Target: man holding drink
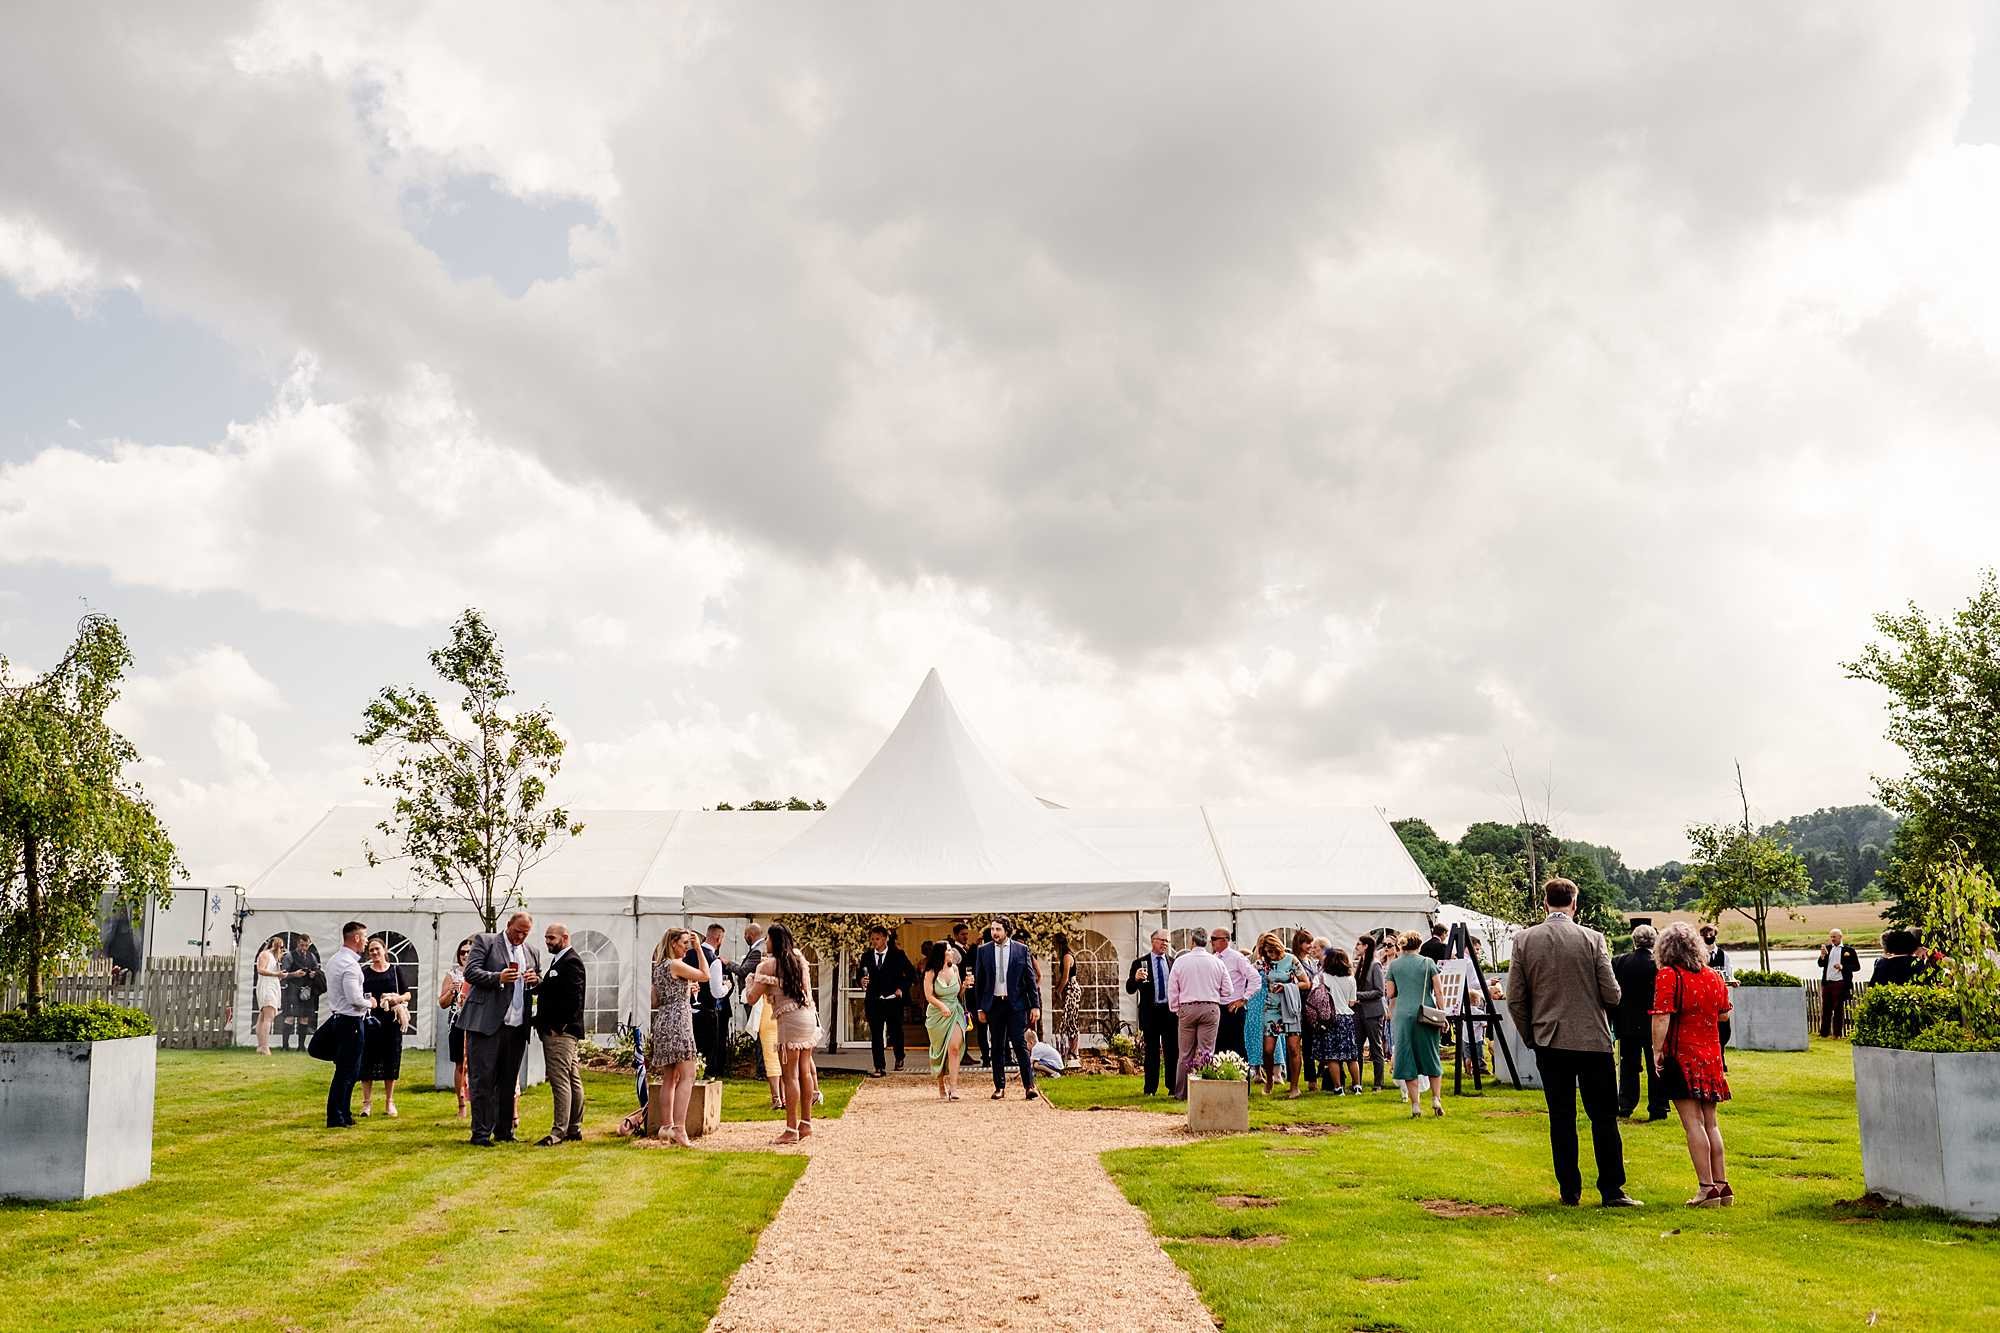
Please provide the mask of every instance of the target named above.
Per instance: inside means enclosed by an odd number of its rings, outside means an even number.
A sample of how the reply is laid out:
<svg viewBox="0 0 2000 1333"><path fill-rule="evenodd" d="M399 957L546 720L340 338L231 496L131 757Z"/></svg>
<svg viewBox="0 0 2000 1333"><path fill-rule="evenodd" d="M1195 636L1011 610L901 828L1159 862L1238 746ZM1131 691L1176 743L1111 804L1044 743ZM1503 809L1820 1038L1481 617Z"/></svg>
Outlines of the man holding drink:
<svg viewBox="0 0 2000 1333"><path fill-rule="evenodd" d="M533 1016L533 993L540 981L540 953L527 942L533 926L532 916L522 909L510 915L502 932L474 935L464 973L471 992L461 1012L460 1027L464 1031L471 1100L471 1142L476 1146L515 1141L512 1109Z"/></svg>

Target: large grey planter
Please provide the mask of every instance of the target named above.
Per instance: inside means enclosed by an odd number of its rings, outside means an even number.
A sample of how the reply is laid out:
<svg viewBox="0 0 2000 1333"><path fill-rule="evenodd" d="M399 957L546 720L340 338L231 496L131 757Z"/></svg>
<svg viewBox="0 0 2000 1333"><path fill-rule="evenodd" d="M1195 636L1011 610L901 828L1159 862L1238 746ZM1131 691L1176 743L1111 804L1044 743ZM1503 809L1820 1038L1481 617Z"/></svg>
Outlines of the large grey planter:
<svg viewBox="0 0 2000 1333"><path fill-rule="evenodd" d="M157 1038L147 1036L96 1042L52 1043L0 1043L0 1197L52 1200L75 1200L130 1188L150 1179Z"/></svg>
<svg viewBox="0 0 2000 1333"><path fill-rule="evenodd" d="M1543 1086L1535 1056L1523 1040L1515 1027L1506 1000L1496 1000L1493 1005L1503 1019L1502 1030L1513 1058L1513 1070L1519 1074L1521 1088L1538 1090ZM1506 1057L1496 1049L1492 1061L1494 1078L1504 1081L1508 1078L1509 1068Z"/></svg>
<svg viewBox="0 0 2000 1333"><path fill-rule="evenodd" d="M1993 1132L2000 1103L2000 1053L1937 1054L1856 1045L1853 1049L1857 1105L1866 1189L1900 1204L1933 1206L1978 1221L2000 1221L2000 1135Z"/></svg>
<svg viewBox="0 0 2000 1333"><path fill-rule="evenodd" d="M1802 987L1768 987L1734 986L1728 991L1732 1005L1730 1047L1743 1050L1804 1051L1809 1047L1806 994Z"/></svg>
<svg viewBox="0 0 2000 1333"><path fill-rule="evenodd" d="M1187 1121L1190 1132L1204 1134L1248 1132L1249 1083L1244 1080L1208 1080L1190 1075L1187 1084Z"/></svg>

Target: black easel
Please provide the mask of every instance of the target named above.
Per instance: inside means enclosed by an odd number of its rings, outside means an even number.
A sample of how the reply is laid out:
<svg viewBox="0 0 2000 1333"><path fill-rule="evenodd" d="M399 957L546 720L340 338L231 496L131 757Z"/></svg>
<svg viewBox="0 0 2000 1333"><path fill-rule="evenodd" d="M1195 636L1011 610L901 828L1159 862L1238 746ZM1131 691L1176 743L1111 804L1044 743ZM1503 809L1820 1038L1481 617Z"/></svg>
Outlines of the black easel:
<svg viewBox="0 0 2000 1333"><path fill-rule="evenodd" d="M1505 1061L1514 1086L1518 1091L1523 1086L1506 1036L1504 1023L1494 1004L1477 955L1471 947L1471 935L1463 922L1452 925L1448 939L1449 958L1468 958L1481 998L1481 1013L1472 1014L1469 993L1461 991L1459 1010L1453 1017L1455 1037L1454 1056L1454 1097L1461 1094L1467 1040L1479 1041L1478 1030L1482 1024L1491 1028L1496 1052ZM1475 1063L1473 1071L1476 1092L1483 1090L1481 1071Z"/></svg>

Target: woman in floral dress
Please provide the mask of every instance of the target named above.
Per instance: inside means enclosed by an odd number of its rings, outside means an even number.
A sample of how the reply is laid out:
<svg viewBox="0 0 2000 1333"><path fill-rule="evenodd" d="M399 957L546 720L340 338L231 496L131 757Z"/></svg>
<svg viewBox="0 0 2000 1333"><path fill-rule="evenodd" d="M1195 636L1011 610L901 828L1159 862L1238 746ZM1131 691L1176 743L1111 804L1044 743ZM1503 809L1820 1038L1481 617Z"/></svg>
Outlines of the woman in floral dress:
<svg viewBox="0 0 2000 1333"><path fill-rule="evenodd" d="M1661 936L1657 951L1659 965L1651 1010L1653 1054L1667 1093L1681 1119L1699 1188L1689 1207L1729 1206L1735 1197L1727 1179L1724 1145L1717 1117L1719 1103L1730 1098L1723 1063L1719 1024L1732 1010L1727 986L1707 962L1708 951L1687 923L1675 923Z"/></svg>
<svg viewBox="0 0 2000 1333"><path fill-rule="evenodd" d="M697 937L692 930L677 927L667 930L653 956L651 1028L646 1070L662 1079L659 1138L686 1147L693 1146L684 1129L694 1083L698 1050L693 1031L690 999L692 983L707 983L708 972L682 960Z"/></svg>

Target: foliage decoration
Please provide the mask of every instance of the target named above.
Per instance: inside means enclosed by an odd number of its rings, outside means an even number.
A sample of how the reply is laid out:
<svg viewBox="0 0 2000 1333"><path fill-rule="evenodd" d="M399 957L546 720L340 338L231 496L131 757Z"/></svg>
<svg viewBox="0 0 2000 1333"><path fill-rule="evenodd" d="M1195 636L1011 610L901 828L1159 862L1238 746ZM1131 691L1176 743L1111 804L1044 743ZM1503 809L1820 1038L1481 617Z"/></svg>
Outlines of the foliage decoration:
<svg viewBox="0 0 2000 1333"><path fill-rule="evenodd" d="M156 1030L152 1018L143 1010L100 1002L80 1004L46 1003L34 1012L19 1010L0 1013L0 1043L21 1042L94 1042L152 1035Z"/></svg>
<svg viewBox="0 0 2000 1333"><path fill-rule="evenodd" d="M853 913L849 914L781 914L772 919L792 933L799 947L824 966L833 964L844 949L851 958L866 947L868 931L877 924L890 931L899 930L906 918L891 915Z"/></svg>
<svg viewBox="0 0 2000 1333"><path fill-rule="evenodd" d="M1941 987L1928 984L1881 984L1867 986L1862 990L1854 1021L1853 1038L1854 1045L1908 1049L1919 1035L1952 1018L1956 1008L1952 995Z"/></svg>
<svg viewBox="0 0 2000 1333"><path fill-rule="evenodd" d="M2000 915L2000 892L1991 873L1962 848L1953 847L1912 888L1905 898L1914 910L1920 937L1935 951L1932 966L1937 985L1950 996L1961 1035L1968 1049L1982 1049L2000 1038L2000 960L1994 922Z"/></svg>
<svg viewBox="0 0 2000 1333"><path fill-rule="evenodd" d="M100 901L107 892L136 919L148 900L167 902L175 875L185 873L171 840L138 784L127 780L123 771L140 758L135 747L106 720L132 658L122 631L113 618L96 613L83 617L74 641L53 668L29 681L14 682L6 658L0 655L0 974L22 981L28 1015L40 1012L43 980L61 963L88 957L97 940Z"/></svg>
<svg viewBox="0 0 2000 1333"><path fill-rule="evenodd" d="M458 707L463 719L454 726L431 694L413 686L387 686L367 705L356 741L376 752L377 770L367 781L394 793L391 815L375 827L393 851L365 843L363 852L370 867L391 859L407 860L418 891L443 891L464 898L491 932L502 915L523 902L523 876L585 828L560 807L547 806L548 780L557 775L566 745L546 708L518 711L507 706L513 692L497 637L477 609L467 609L451 627L449 643L429 654L430 664L444 681L462 692Z"/></svg>
<svg viewBox="0 0 2000 1333"><path fill-rule="evenodd" d="M1250 1077L1250 1067L1246 1058L1234 1052L1212 1052L1193 1072L1193 1076L1208 1081L1225 1081L1248 1082Z"/></svg>

